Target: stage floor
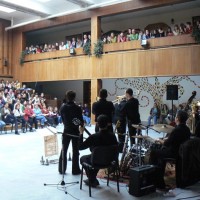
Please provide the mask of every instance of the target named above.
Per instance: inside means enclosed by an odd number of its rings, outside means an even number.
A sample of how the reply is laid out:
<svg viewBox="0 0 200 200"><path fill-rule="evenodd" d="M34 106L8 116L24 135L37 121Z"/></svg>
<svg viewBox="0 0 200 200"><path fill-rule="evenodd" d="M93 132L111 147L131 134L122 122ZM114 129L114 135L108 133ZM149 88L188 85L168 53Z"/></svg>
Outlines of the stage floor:
<svg viewBox="0 0 200 200"><path fill-rule="evenodd" d="M64 189L58 185L54 186L44 186L44 183L48 183L59 184L63 177L58 172L58 164L41 165L40 161L42 156L44 156L44 136L53 135L47 128L39 129L35 132L20 133L20 135L16 135L10 131L6 134L0 134L0 147L1 151L0 156L0 200L62 200L66 199L71 200L77 199L84 200L89 200L88 187L83 184L83 190L79 189L79 184L69 185L66 187L67 194L65 194ZM128 194L128 188L126 184L120 183L120 193L117 192L116 183L111 181L109 187L107 187L105 179L99 179L100 185L98 188L92 188L92 197L96 199L111 200L124 199L128 200L139 199ZM175 189L176 196L167 199L178 199L200 195L200 182L199 183L184 190L180 189ZM65 183L79 181L80 179L80 175L73 176L71 173L71 161L68 161L68 166L66 175L64 177ZM162 199L166 198L161 195L156 193L153 193L149 195L138 198L141 199ZM160 134L156 133L151 129L148 134L152 137L160 137ZM60 152L61 144L61 134L58 134L57 136ZM89 150L80 151L80 156L83 155L89 154ZM92 133L94 132L94 126L86 128ZM57 129L62 132L63 127L59 126ZM57 159L59 155L53 157L49 159ZM200 199L200 196L190 199ZM71 145L69 150L72 154ZM86 132L83 136L87 137Z"/></svg>

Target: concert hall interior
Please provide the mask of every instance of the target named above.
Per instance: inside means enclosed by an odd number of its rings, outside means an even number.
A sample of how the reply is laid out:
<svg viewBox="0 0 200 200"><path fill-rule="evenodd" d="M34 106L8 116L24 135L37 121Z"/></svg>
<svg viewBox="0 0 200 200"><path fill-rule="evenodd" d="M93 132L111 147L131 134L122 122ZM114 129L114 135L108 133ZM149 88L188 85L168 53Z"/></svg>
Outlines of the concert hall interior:
<svg viewBox="0 0 200 200"><path fill-rule="evenodd" d="M90 198L99 199L176 199L200 199L200 158L200 0L90 0L1 0L0 5L0 144L1 148L0 183L0 200L37 200L72 199L82 200ZM118 158L102 154L100 161L110 160L103 166L93 159L95 152L95 147L116 146ZM109 186L107 186L107 172L110 172ZM119 193L117 186L117 176L119 180ZM81 180L83 167L83 181ZM80 182L83 182L81 190Z"/></svg>

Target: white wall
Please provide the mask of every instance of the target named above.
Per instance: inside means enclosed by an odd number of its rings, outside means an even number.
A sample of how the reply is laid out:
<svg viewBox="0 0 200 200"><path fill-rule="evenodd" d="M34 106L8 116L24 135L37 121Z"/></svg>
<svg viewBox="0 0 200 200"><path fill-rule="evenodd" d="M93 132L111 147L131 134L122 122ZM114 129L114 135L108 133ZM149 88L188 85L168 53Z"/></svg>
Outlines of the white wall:
<svg viewBox="0 0 200 200"><path fill-rule="evenodd" d="M200 76L177 76L173 77L160 77L138 78L116 79L103 79L103 88L107 88L109 95L107 100L114 100L118 96L124 95L126 88L132 88L135 94L134 96L139 99L140 107L140 113L142 121L147 121L151 107L152 107L155 99L160 99L162 103L167 104L171 109L172 101L166 99L166 85L177 85L178 83L179 88L178 92L179 98L176 102L174 99L174 104L177 106L182 103L186 103L191 95L192 91L197 91L196 99L200 101Z"/></svg>

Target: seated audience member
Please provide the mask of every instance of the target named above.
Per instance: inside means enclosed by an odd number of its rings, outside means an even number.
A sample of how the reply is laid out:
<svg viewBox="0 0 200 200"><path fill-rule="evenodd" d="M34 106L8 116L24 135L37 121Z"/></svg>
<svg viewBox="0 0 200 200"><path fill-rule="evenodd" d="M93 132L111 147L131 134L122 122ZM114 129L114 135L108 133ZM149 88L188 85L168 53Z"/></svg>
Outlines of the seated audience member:
<svg viewBox="0 0 200 200"><path fill-rule="evenodd" d="M97 120L99 127L99 132L95 133L90 136L83 142L83 133L84 129L82 128L80 128L80 138L79 149L82 150L89 148L92 149L99 146L104 146L117 145L118 143L115 135L107 129L108 123L108 119L106 115L99 115L97 119ZM85 169L86 174L88 178L88 179L83 182L87 185L89 185L89 178L90 178L90 182L92 187L95 187L99 185L99 183L96 177L98 172L98 170L90 169ZM86 155L81 157L80 160L81 163L85 162L86 163L91 164L91 153L90 155ZM90 176L88 174L88 170L90 170Z"/></svg>
<svg viewBox="0 0 200 200"><path fill-rule="evenodd" d="M52 116L50 116L49 110L47 108L45 102L43 105L42 103L42 108L41 109L42 113L45 117L47 120L47 124L49 125L54 126L54 118L53 120Z"/></svg>
<svg viewBox="0 0 200 200"><path fill-rule="evenodd" d="M159 33L157 29L154 29L152 34L152 38L156 38L160 37Z"/></svg>
<svg viewBox="0 0 200 200"><path fill-rule="evenodd" d="M56 122L57 120L57 125L62 123L62 119L59 112L58 111L58 107L54 107L53 111L54 115L58 116L57 117L57 119Z"/></svg>
<svg viewBox="0 0 200 200"><path fill-rule="evenodd" d="M67 49L71 49L72 47L71 41L69 40L67 40L66 43L65 48Z"/></svg>
<svg viewBox="0 0 200 200"><path fill-rule="evenodd" d="M153 119L153 125L157 124L157 120L159 119L160 115L160 110L157 104L158 103L154 103L154 105L151 109L150 112L150 116L148 118L148 126L152 125L151 124L151 120Z"/></svg>
<svg viewBox="0 0 200 200"><path fill-rule="evenodd" d="M87 104L84 104L84 107L82 108L83 114L83 119L86 124L86 125L91 126L90 112L89 108Z"/></svg>
<svg viewBox="0 0 200 200"><path fill-rule="evenodd" d="M2 115L0 111L0 130L1 132L4 128L6 124L2 119Z"/></svg>
<svg viewBox="0 0 200 200"><path fill-rule="evenodd" d="M17 120L11 111L9 107L8 103L5 103L4 107L1 109L1 113L3 121L7 124L15 124L15 134L19 135L18 130L18 124Z"/></svg>
<svg viewBox="0 0 200 200"><path fill-rule="evenodd" d="M48 115L47 119L50 125L54 126L54 128L57 124L58 126L58 119L57 114L53 112L53 107L52 106L48 106ZM48 119L49 117L49 121Z"/></svg>
<svg viewBox="0 0 200 200"><path fill-rule="evenodd" d="M118 43L121 42L126 42L126 37L125 37L123 32L121 32L118 36Z"/></svg>
<svg viewBox="0 0 200 200"><path fill-rule="evenodd" d="M137 40L138 40L138 33L136 33L135 29L132 29L130 37L130 41Z"/></svg>
<svg viewBox="0 0 200 200"><path fill-rule="evenodd" d="M117 38L112 31L110 36L111 38L111 43L116 43L117 42Z"/></svg>
<svg viewBox="0 0 200 200"><path fill-rule="evenodd" d="M45 43L44 45L43 52L48 52L48 45Z"/></svg>
<svg viewBox="0 0 200 200"><path fill-rule="evenodd" d="M26 47L24 51L25 55L26 55L30 54L29 47Z"/></svg>
<svg viewBox="0 0 200 200"><path fill-rule="evenodd" d="M162 104L161 106L161 110L159 111L161 111L160 116L160 123L163 123L164 125L165 121L166 116L167 117L169 110L166 104Z"/></svg>
<svg viewBox="0 0 200 200"><path fill-rule="evenodd" d="M166 36L173 36L173 33L170 27L168 27L166 34Z"/></svg>
<svg viewBox="0 0 200 200"><path fill-rule="evenodd" d="M105 35L102 40L102 41L105 45L107 42L107 37Z"/></svg>
<svg viewBox="0 0 200 200"><path fill-rule="evenodd" d="M76 44L76 48L78 48L82 47L83 44L80 38L78 36Z"/></svg>
<svg viewBox="0 0 200 200"><path fill-rule="evenodd" d="M86 42L89 42L91 45L91 35L89 33L88 37L88 41Z"/></svg>
<svg viewBox="0 0 200 200"><path fill-rule="evenodd" d="M54 44L52 44L52 51L56 51L56 48Z"/></svg>
<svg viewBox="0 0 200 200"><path fill-rule="evenodd" d="M35 114L36 120L40 121L40 122L42 129L47 121L47 119L46 119L38 105L39 104L34 104L34 109L33 110Z"/></svg>
<svg viewBox="0 0 200 200"><path fill-rule="evenodd" d="M154 150L151 151L150 156L150 164L156 165L157 166L155 176L155 184L156 188L160 191L166 191L166 187L164 179L165 167L166 163L165 158L172 158L176 159L178 155L180 145L184 143L186 141L190 139L190 131L186 124L188 117L187 113L184 111L179 111L176 116L175 121L177 126L174 128L168 138L164 140L157 140L157 142L162 144L164 146L160 149Z"/></svg>
<svg viewBox="0 0 200 200"><path fill-rule="evenodd" d="M138 36L138 40L146 40L146 36L144 32L141 30L140 31Z"/></svg>
<svg viewBox="0 0 200 200"><path fill-rule="evenodd" d="M32 107L31 109L31 104L27 103L25 108L24 111L24 118L27 123L28 123L29 127L29 131L32 132L33 130L33 122L35 125L35 129L39 128L38 127L37 121L35 117L36 116L35 113L34 114Z"/></svg>
<svg viewBox="0 0 200 200"><path fill-rule="evenodd" d="M22 129L23 133L27 132L25 130L25 123L26 123L24 118L24 114L20 108L20 104L16 104L14 109L13 112L14 115L17 120L17 122L21 123L22 125Z"/></svg>
<svg viewBox="0 0 200 200"><path fill-rule="evenodd" d="M174 28L173 32L174 36L180 35L180 29L178 25L176 24L174 27Z"/></svg>

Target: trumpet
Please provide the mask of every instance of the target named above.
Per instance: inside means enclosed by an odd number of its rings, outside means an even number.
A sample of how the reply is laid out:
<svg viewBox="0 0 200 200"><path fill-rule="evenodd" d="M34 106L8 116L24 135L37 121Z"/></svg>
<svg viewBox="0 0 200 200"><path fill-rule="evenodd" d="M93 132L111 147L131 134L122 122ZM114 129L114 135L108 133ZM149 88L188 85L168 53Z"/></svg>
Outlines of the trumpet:
<svg viewBox="0 0 200 200"><path fill-rule="evenodd" d="M117 104L118 103L119 104L122 100L126 98L125 95L121 95L123 96L116 96L116 99L112 101L113 104Z"/></svg>

